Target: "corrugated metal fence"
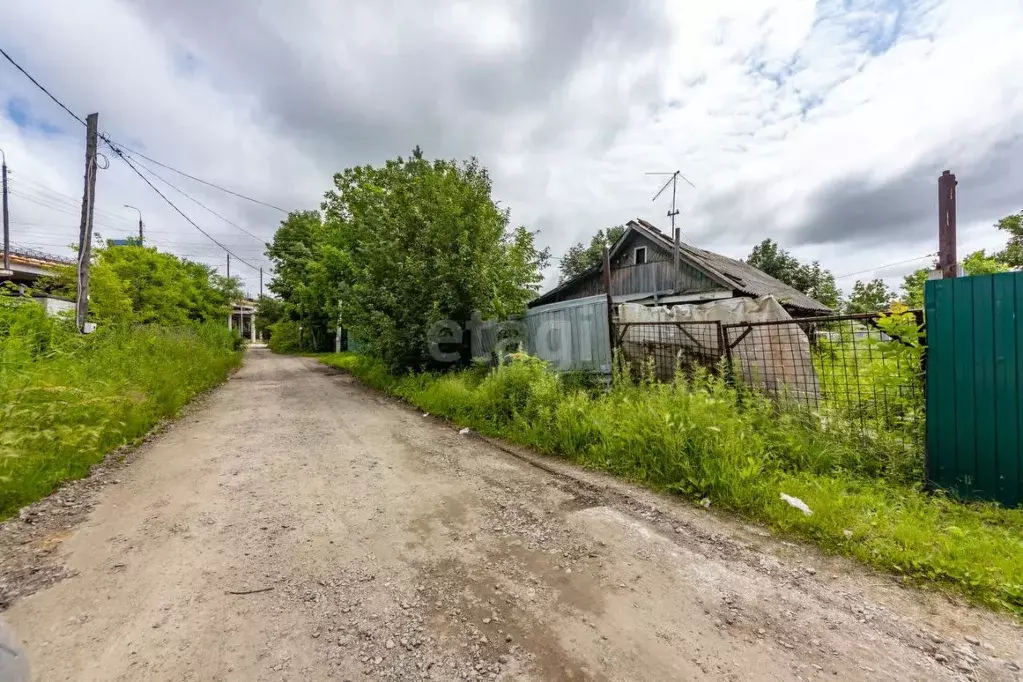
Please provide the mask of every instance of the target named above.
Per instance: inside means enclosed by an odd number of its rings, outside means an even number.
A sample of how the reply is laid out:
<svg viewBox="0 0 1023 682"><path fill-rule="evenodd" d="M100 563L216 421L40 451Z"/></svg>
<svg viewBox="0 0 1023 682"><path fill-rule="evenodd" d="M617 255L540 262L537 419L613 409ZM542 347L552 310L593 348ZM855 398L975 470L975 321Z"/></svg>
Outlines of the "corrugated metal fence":
<svg viewBox="0 0 1023 682"><path fill-rule="evenodd" d="M1000 274L927 281L925 289L925 306L929 339L926 394L927 406L928 474L931 486L955 491L962 497L996 500L1007 506L1016 506L1023 497L1023 406L1020 395L1023 377L1023 273Z"/></svg>
<svg viewBox="0 0 1023 682"><path fill-rule="evenodd" d="M593 296L531 308L522 319L504 322L490 321L483 323L472 332L472 352L474 357L487 357L516 350L520 345L529 353L551 363L559 371L610 374L612 362L607 320L606 296Z"/></svg>

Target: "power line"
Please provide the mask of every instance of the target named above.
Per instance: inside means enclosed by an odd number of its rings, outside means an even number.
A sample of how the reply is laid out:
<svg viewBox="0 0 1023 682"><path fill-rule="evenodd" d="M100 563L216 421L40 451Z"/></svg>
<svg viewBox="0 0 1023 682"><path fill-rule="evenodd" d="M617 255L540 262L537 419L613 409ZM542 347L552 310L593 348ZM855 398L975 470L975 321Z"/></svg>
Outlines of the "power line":
<svg viewBox="0 0 1023 682"><path fill-rule="evenodd" d="M105 136L101 136L103 140L113 152L123 160L131 169L138 176L169 205L188 222L212 242L244 264L254 270L260 269L238 256L204 230L179 208L162 192L141 172L137 169L130 159L123 154L120 149Z"/></svg>
<svg viewBox="0 0 1023 682"><path fill-rule="evenodd" d="M132 149L122 144L117 143L122 150L132 155L137 156L185 177L200 183L237 197L278 211L288 215L289 211L272 204L250 197L197 177L180 170L156 160L142 153Z"/></svg>
<svg viewBox="0 0 1023 682"><path fill-rule="evenodd" d="M286 214L289 212L272 204L267 203L228 189L214 183L206 181L165 164L123 145L124 150L193 180L240 198L274 209ZM171 206L189 222L212 241L227 250L195 223L175 205L158 189L129 161L121 150L122 145L117 145L106 135L101 135L103 141L140 177ZM0 54L52 100L65 111L84 126L86 122L52 94L34 78L4 50L0 47ZM245 264L256 269L250 264L239 258Z"/></svg>
<svg viewBox="0 0 1023 682"><path fill-rule="evenodd" d="M853 276L870 272L874 272L886 268L909 263L937 256L937 253L933 253L901 261L880 265L864 270L836 276L835 279L838 280Z"/></svg>
<svg viewBox="0 0 1023 682"><path fill-rule="evenodd" d="M33 83L38 88L48 96L52 100L80 123L84 126L86 122L65 105L37 81L4 50L0 47L0 54Z"/></svg>
<svg viewBox="0 0 1023 682"><path fill-rule="evenodd" d="M265 239L254 234L243 228L209 207L183 191L158 174L135 159L132 160L147 172L173 189L220 219L252 238L263 244L267 243Z"/></svg>

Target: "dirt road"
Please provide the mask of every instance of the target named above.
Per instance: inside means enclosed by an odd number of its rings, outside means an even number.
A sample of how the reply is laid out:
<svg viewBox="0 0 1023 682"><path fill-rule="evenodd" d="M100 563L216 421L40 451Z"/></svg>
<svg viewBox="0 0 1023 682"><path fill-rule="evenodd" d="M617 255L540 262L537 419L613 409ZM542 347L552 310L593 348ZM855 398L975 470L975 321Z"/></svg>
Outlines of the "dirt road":
<svg viewBox="0 0 1023 682"><path fill-rule="evenodd" d="M769 536L708 511L545 459L535 464L379 395L311 361L252 350L240 372L177 424L140 449L130 462L89 490L78 525L64 532L52 506L7 525L8 547L39 559L40 566L7 576L9 593L34 575L70 576L18 600L4 614L26 644L37 680L501 680L1019 679L1023 633L1007 619L900 586L893 580Z"/></svg>

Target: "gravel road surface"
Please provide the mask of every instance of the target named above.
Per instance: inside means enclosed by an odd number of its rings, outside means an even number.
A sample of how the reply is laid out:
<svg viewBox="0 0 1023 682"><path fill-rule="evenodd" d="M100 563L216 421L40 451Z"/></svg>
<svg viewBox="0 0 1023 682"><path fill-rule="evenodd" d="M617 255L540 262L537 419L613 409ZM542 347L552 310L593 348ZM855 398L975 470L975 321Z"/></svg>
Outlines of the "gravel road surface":
<svg viewBox="0 0 1023 682"><path fill-rule="evenodd" d="M308 359L278 356L253 348L236 376L119 464L112 462L0 527L0 609L23 643L36 680L488 680L1020 680L1023 633L1010 619L911 588L841 559L828 558L711 510L483 440L381 395Z"/></svg>

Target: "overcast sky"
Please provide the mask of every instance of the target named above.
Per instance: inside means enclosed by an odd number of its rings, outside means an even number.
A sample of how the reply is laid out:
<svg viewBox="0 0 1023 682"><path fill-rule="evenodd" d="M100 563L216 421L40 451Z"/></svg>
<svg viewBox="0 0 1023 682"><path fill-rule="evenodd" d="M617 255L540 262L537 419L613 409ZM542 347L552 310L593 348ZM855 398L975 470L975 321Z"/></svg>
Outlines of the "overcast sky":
<svg viewBox="0 0 1023 682"><path fill-rule="evenodd" d="M558 255L602 227L641 216L666 229L668 201L650 202L661 180L645 172L681 169L697 186L680 185L680 219L689 242L739 258L768 236L803 259L819 259L847 290L856 278L885 277L892 284L929 259L883 267L936 251L936 178L947 167L958 175L960 253L1005 242L990 226L998 217L1023 209L1023 9L1020 0L737 0L724 2L615 0L296 0L269 2L246 0L0 0L0 45L77 114L99 111L101 132L160 161L286 209L317 208L334 172L355 164L383 162L420 144L428 156L478 157L494 175L494 196ZM84 129L5 62L0 62L0 143L11 171L12 242L60 254L77 238L77 201L82 191ZM176 214L122 163L113 158L99 177L96 229L104 238L133 234L135 215L124 203L142 208L152 243L223 268L224 253ZM250 232L269 240L282 215L153 167L171 182ZM154 180L192 218L251 265L268 267L261 243ZM231 267L254 293L259 275L239 262Z"/></svg>

